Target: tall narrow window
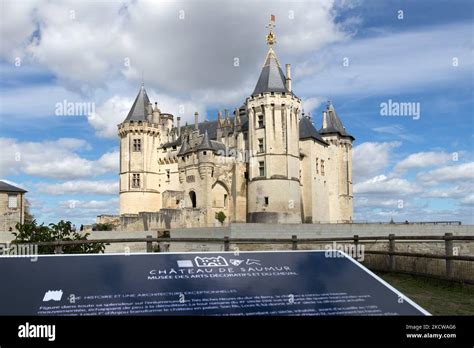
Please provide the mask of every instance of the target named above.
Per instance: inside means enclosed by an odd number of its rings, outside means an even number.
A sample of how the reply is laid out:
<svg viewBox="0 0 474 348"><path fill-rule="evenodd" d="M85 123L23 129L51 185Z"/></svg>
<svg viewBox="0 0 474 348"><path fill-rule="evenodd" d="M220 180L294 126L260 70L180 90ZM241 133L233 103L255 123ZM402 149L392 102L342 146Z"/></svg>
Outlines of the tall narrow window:
<svg viewBox="0 0 474 348"><path fill-rule="evenodd" d="M224 207L227 207L227 201L228 197L227 194L224 194Z"/></svg>
<svg viewBox="0 0 474 348"><path fill-rule="evenodd" d="M189 193L190 201L191 199L191 204L193 208L196 208L197 205L196 194L194 191L190 191Z"/></svg>
<svg viewBox="0 0 474 348"><path fill-rule="evenodd" d="M170 179L170 170L168 170L170 169L166 170L167 180L169 183Z"/></svg>
<svg viewBox="0 0 474 348"><path fill-rule="evenodd" d="M269 204L269 197L264 197L264 204L267 205Z"/></svg>
<svg viewBox="0 0 474 348"><path fill-rule="evenodd" d="M316 158L316 174L319 174L319 158Z"/></svg>
<svg viewBox="0 0 474 348"><path fill-rule="evenodd" d="M8 208L17 208L17 195L15 194L8 194Z"/></svg>
<svg viewBox="0 0 474 348"><path fill-rule="evenodd" d="M133 151L136 152L141 152L141 139L133 139Z"/></svg>
<svg viewBox="0 0 474 348"><path fill-rule="evenodd" d="M325 174L324 160L321 160L321 175L324 176Z"/></svg>
<svg viewBox="0 0 474 348"><path fill-rule="evenodd" d="M264 124L263 115L258 115L258 128L263 128L264 126Z"/></svg>
<svg viewBox="0 0 474 348"><path fill-rule="evenodd" d="M259 153L263 153L264 151L264 145L263 138L259 138L258 141L258 151Z"/></svg>
<svg viewBox="0 0 474 348"><path fill-rule="evenodd" d="M132 179L132 187L135 188L140 188L140 174L133 174Z"/></svg>
<svg viewBox="0 0 474 348"><path fill-rule="evenodd" d="M259 164L259 176L264 177L265 175L265 166L264 161L260 161Z"/></svg>

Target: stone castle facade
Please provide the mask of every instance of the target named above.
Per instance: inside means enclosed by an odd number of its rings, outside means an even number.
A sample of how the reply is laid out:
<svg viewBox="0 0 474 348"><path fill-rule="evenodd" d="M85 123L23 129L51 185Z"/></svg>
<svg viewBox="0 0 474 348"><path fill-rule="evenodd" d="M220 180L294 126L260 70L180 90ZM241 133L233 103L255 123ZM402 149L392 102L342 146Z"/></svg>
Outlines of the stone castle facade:
<svg viewBox="0 0 474 348"><path fill-rule="evenodd" d="M127 225L137 228L215 226L217 213L224 212L227 222L294 223L339 223L353 221L352 166L352 143L354 139L345 129L330 101L322 114L322 128L316 129L311 118L302 112L301 100L292 90L291 68L287 63L284 75L273 48L275 41L272 22L267 39L269 49L254 91L231 115L226 110L223 115L219 112L216 121L200 121L196 112L193 125L180 125L180 118L162 111L150 102L143 84L128 115L118 127L120 142L120 212L122 226L126 229Z"/></svg>

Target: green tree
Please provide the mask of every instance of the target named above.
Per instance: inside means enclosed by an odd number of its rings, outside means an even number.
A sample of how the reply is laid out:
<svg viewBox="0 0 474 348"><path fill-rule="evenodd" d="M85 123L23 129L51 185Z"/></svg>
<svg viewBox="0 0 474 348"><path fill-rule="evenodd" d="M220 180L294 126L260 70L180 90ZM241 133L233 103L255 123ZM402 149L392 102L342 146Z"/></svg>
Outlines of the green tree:
<svg viewBox="0 0 474 348"><path fill-rule="evenodd" d="M31 204L26 198L25 200L25 204L24 219L24 223L31 223L33 220L34 222L34 217L30 210Z"/></svg>
<svg viewBox="0 0 474 348"><path fill-rule="evenodd" d="M68 241L80 241L87 240L89 233L82 234L72 231L72 226L71 222L62 220L55 224L51 223L48 227L43 224L37 226L36 219L31 222L22 224L18 223L15 225L18 232L14 232L15 238L11 243L23 244L21 243L35 244L41 242ZM104 253L106 244L102 243L89 243L87 244L83 244L67 245L63 246L63 253L67 254L82 253ZM53 246L38 246L38 254L53 254L55 247Z"/></svg>
<svg viewBox="0 0 474 348"><path fill-rule="evenodd" d="M96 226L96 231L112 231L114 227L112 224L108 223L97 223Z"/></svg>

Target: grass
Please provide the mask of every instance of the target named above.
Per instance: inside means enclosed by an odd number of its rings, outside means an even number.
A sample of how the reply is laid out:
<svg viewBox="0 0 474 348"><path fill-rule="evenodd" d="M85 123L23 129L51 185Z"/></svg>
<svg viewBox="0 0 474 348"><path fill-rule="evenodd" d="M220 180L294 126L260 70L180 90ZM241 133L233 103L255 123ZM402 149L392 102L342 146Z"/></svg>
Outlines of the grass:
<svg viewBox="0 0 474 348"><path fill-rule="evenodd" d="M383 279L429 312L434 315L474 315L474 285L463 284L423 277L402 274L379 272L375 272Z"/></svg>

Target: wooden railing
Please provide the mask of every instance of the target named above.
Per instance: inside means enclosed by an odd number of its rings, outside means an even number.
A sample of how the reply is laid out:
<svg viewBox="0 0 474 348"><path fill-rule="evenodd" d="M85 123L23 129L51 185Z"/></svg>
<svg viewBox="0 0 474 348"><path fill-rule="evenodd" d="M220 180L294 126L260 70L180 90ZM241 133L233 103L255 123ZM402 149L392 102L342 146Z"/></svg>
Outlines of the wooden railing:
<svg viewBox="0 0 474 348"><path fill-rule="evenodd" d="M422 236L396 236L393 234L386 236L369 236L363 237L356 235L349 237L302 238L293 235L291 239L287 238L232 238L228 237L220 238L184 238L154 237L150 235L145 238L125 238L103 239L96 239L76 241L65 241L43 242L35 243L39 246L54 246L56 255L63 253L62 247L70 245L97 243L146 243L146 252L153 252L153 243L213 243L223 244L224 251L230 251L230 244L291 244L291 250L298 250L299 245L310 244L316 244L324 242L350 242L356 245L361 242L378 241L388 241L388 251L382 250L364 250L364 254L371 255L385 255L389 257L389 271L396 271L396 257L410 257L432 259L440 259L445 260L446 269L445 272L445 277L449 279L453 279L454 270L453 265L453 261L474 261L474 256L464 255L454 255L453 241L474 241L474 236L461 236L450 233L444 235ZM396 252L396 241L410 241L415 242L438 241L444 241L445 245L445 254L414 253L410 252ZM169 235L169 231L161 231L161 234L166 233Z"/></svg>

